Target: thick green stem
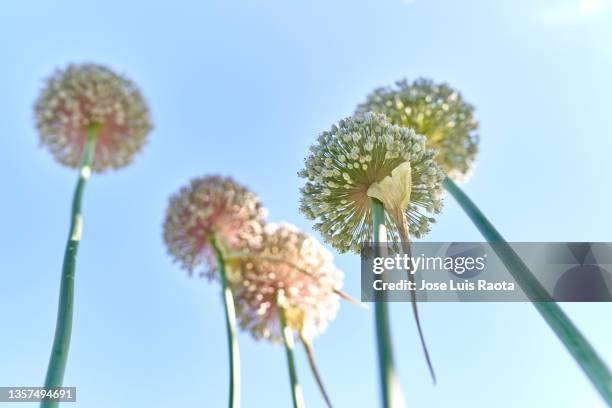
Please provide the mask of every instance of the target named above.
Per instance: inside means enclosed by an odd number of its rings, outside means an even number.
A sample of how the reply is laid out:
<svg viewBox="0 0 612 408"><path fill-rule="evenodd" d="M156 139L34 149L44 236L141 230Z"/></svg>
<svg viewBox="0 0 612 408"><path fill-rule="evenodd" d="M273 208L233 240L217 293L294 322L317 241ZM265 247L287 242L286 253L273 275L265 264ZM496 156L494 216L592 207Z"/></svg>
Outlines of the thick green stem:
<svg viewBox="0 0 612 408"><path fill-rule="evenodd" d="M302 391L298 381L294 355L294 338L292 329L287 325L286 312L281 303L283 302L277 300L277 307L281 331L285 346L288 366L290 380L292 399L294 408L304 408L304 401Z"/></svg>
<svg viewBox="0 0 612 408"><path fill-rule="evenodd" d="M88 127L87 138L82 155L79 176L73 198L71 214L71 221L69 235L65 251L62 270L57 319L53 345L45 381L45 388L62 387L69 350L72 327L74 300L74 284L77 252L79 243L81 238L82 226L81 205L84 188L91 172L97 136L100 126L95 124ZM57 407L60 403L53 401L42 401L41 408Z"/></svg>
<svg viewBox="0 0 612 408"><path fill-rule="evenodd" d="M465 193L451 179L447 178L444 181L444 187L457 201L492 247L527 296L531 299L538 299L533 304L586 374L607 404L612 408L612 377L610 370L587 340L553 299L517 254Z"/></svg>
<svg viewBox="0 0 612 408"><path fill-rule="evenodd" d="M216 255L220 279L222 284L223 298L225 313L230 365L229 380L229 408L240 408L240 366L239 349L236 334L236 319L234 302L232 293L228 283L225 261L222 253L216 241L212 238L211 245Z"/></svg>
<svg viewBox="0 0 612 408"><path fill-rule="evenodd" d="M384 408L393 408L404 407L404 400L402 392L395 373L391 337L388 306L384 298L379 298L383 293L378 293L374 305L377 345L380 379L382 391L382 402ZM380 256L380 247L379 243L387 243L387 238L385 224L385 211L382 203L375 198L371 198L371 207L373 215L373 238L374 248L376 252L374 256Z"/></svg>

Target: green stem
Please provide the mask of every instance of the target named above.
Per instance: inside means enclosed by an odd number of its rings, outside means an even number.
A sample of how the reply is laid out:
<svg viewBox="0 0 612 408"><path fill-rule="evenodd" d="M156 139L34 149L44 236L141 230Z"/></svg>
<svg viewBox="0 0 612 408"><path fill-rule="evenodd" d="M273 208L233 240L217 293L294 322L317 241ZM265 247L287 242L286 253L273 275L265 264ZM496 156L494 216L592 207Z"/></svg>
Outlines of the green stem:
<svg viewBox="0 0 612 408"><path fill-rule="evenodd" d="M88 127L87 138L82 155L79 176L73 198L69 236L65 251L61 279L59 300L56 326L53 344L45 381L45 388L62 387L69 350L72 327L74 300L74 284L77 250L81 238L82 226L81 205L84 188L91 172L97 136L101 127L95 123ZM57 407L60 403L53 401L42 401L41 408Z"/></svg>
<svg viewBox="0 0 612 408"><path fill-rule="evenodd" d="M388 306L384 298L379 298L383 293L378 293L374 305L376 332L380 378L382 390L383 408L395 408L404 406L404 398L395 373L391 337ZM376 252L374 256L379 256L380 247L379 243L383 243L387 242L387 238L385 226L385 211L382 202L374 198L371 198L371 207L373 214L373 239L374 247Z"/></svg>
<svg viewBox="0 0 612 408"><path fill-rule="evenodd" d="M533 304L586 374L607 404L612 408L612 375L609 369L588 341L553 299L521 259L473 202L452 180L446 178L443 184L447 191L454 197L488 242L494 244L492 247L519 285L530 299L538 299Z"/></svg>
<svg viewBox="0 0 612 408"><path fill-rule="evenodd" d="M225 312L230 365L229 382L229 408L240 408L240 366L239 349L236 334L236 317L233 296L228 281L224 257L215 239L211 239L211 245L215 253L217 259L219 274L222 285L223 297Z"/></svg>
<svg viewBox="0 0 612 408"><path fill-rule="evenodd" d="M286 352L289 373L293 405L294 408L305 408L302 391L298 381L294 355L294 338L292 330L287 324L286 317L286 311L277 299L277 306L281 330Z"/></svg>

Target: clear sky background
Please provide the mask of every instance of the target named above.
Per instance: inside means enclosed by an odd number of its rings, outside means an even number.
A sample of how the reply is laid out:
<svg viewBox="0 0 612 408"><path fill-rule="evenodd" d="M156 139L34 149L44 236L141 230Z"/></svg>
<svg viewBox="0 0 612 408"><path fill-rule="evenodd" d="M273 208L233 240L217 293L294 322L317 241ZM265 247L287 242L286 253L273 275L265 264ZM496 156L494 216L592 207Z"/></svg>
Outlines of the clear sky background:
<svg viewBox="0 0 612 408"><path fill-rule="evenodd" d="M193 177L213 173L229 174L258 193L270 212L270 221L289 221L310 232L312 224L298 212L298 171L316 135L352 111L373 88L420 75L450 83L475 105L481 125L481 149L473 179L464 187L509 241L612 241L611 188L612 3L600 0L531 1L351 0L171 1L5 1L0 7L0 182L0 386L42 384L54 331L61 263L76 172L56 164L46 150L39 147L31 108L46 75L70 62L94 61L106 64L136 80L149 101L156 127L145 150L130 168L92 177L84 197L85 229L78 263L73 339L65 384L78 387L79 407L225 407L227 395L227 358L223 314L218 284L190 278L166 254L160 231L169 195ZM391 306L397 365L409 407L604 407L594 389L530 304L421 304L421 317L440 384L432 387L408 304ZM377 407L379 400L372 313L344 303L336 320L314 344L319 366L336 407ZM244 408L291 406L284 349L240 335ZM562 306L608 362L612 362L611 304L575 304ZM449 196L444 210L427 241L476 241L482 238ZM309 408L324 406L302 353L298 353L299 374ZM334 257L346 274L345 291L359 295L359 262L355 254Z"/></svg>

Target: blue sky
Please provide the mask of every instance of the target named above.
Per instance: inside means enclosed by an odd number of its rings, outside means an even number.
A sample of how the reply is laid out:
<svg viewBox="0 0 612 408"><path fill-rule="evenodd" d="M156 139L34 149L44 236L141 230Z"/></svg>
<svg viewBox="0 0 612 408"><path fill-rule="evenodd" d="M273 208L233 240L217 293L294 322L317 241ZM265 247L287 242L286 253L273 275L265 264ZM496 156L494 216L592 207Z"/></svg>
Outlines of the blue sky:
<svg viewBox="0 0 612 408"><path fill-rule="evenodd" d="M43 381L54 328L60 267L76 173L55 163L38 142L32 119L32 105L46 75L70 62L96 61L126 73L139 84L150 104L156 126L144 152L130 168L91 178L84 200L85 230L78 262L73 340L65 384L78 387L80 407L226 406L227 366L223 313L217 284L190 278L166 255L160 232L168 196L194 176L213 173L229 174L259 193L273 221L289 221L310 232L312 224L298 212L298 171L315 135L352 111L371 89L405 77L425 76L452 84L476 107L481 126L481 149L473 179L464 187L509 241L612 241L610 131L612 4L604 0L476 1L407 0L213 1L133 2L115 1L25 1L3 3L0 12L0 113L0 171L3 189L0 205L0 322L0 385L38 385ZM421 318L440 383L432 387L408 305L391 306L397 364L409 407L603 407L600 398L530 304L421 304ZM314 345L321 371L336 407L375 407L379 401L374 349L372 313L344 303L336 320ZM283 349L240 335L244 407L289 407L290 399ZM575 304L563 306L607 361L612 361L612 330L609 304ZM450 197L428 241L477 241L479 234ZM359 262L355 255L336 255L337 264L346 272L346 292L359 294ZM324 406L300 352L299 373L309 407Z"/></svg>

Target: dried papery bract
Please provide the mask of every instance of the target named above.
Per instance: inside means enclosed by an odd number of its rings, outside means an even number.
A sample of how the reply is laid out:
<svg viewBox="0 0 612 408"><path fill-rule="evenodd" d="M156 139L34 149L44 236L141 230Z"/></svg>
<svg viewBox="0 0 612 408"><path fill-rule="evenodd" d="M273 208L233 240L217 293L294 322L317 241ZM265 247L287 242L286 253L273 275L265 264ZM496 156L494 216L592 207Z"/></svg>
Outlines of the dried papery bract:
<svg viewBox="0 0 612 408"><path fill-rule="evenodd" d="M301 191L301 210L307 217L317 220L315 227L335 248L342 252L350 250L359 252L360 244L371 240L373 230L370 197L377 194L371 188L393 174L394 170L404 174L403 180L410 186L401 186L402 196L392 197L390 191L381 191L389 200L385 203L390 211L391 203L395 210L387 213L389 237L394 241L400 241L400 231L406 223L409 234L417 238L429 231L432 216L441 210L441 182L444 176L435 161L435 152L425 147L425 137L418 135L412 130L393 125L381 114L365 113L342 120L329 131L321 134L306 160L305 168L298 174L307 180Z"/></svg>
<svg viewBox="0 0 612 408"><path fill-rule="evenodd" d="M413 129L418 133L427 136L427 146L438 151L437 161L447 175L457 181L463 181L469 176L478 148L478 122L473 118L474 107L465 101L459 92L443 83L437 84L430 80L424 79L418 79L411 83L405 80L399 81L394 86L378 88L368 96L366 102L358 106L357 113L372 112L383 113L390 122L396 125Z"/></svg>
<svg viewBox="0 0 612 408"><path fill-rule="evenodd" d="M41 143L47 147L58 162L71 167L79 167L86 141L88 127L93 124L101 125L96 138L96 144L92 167L93 171L100 172L110 168L121 168L131 163L135 154L141 150L152 127L148 106L137 86L127 78L102 65L94 64L71 64L67 68L58 70L46 80L46 84L35 104L35 117Z"/></svg>
<svg viewBox="0 0 612 408"><path fill-rule="evenodd" d="M164 224L164 239L168 251L190 274L196 272L210 278L214 277L217 270L217 263L210 239L216 239L224 251L237 251L258 246L266 211L255 194L229 177L208 176L194 179L171 197Z"/></svg>
<svg viewBox="0 0 612 408"><path fill-rule="evenodd" d="M233 290L235 294L238 318L242 328L248 331L257 339L267 339L276 343L285 342L287 348L292 381L297 381L291 373L293 369L292 354L292 338L288 341L287 337L297 333L305 348L312 371L328 404L331 405L315 364L311 344L313 338L323 332L329 322L335 318L339 305L339 297L337 293L343 282L343 273L334 266L332 254L314 238L304 233L291 224L267 224L262 237L261 246L250 251L250 256L237 259L232 265L240 271L241 280L235 283ZM294 395L294 400L300 400L299 395Z"/></svg>

